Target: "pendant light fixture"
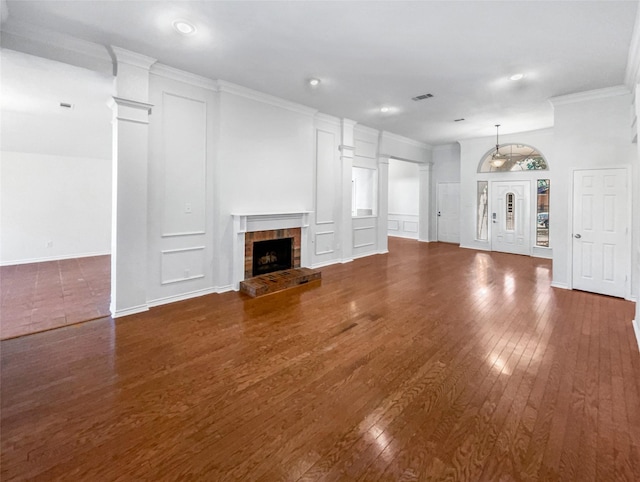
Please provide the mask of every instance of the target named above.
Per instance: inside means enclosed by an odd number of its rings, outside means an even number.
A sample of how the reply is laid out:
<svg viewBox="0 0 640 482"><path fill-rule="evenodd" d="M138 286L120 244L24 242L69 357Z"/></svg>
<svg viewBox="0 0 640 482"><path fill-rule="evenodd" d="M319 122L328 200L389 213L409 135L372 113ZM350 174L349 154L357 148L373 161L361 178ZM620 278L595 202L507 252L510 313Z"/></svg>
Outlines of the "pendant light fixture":
<svg viewBox="0 0 640 482"><path fill-rule="evenodd" d="M498 131L500 124L495 125L496 129L496 149L492 156L490 163L492 167L498 168L502 167L507 160L507 156L500 154L499 149L499 136Z"/></svg>

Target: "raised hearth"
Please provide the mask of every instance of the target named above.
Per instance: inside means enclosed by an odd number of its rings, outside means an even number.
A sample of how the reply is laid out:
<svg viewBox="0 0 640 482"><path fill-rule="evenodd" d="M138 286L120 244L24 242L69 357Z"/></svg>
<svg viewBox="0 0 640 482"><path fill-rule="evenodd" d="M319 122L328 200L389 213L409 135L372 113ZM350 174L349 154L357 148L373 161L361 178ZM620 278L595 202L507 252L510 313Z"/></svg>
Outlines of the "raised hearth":
<svg viewBox="0 0 640 482"><path fill-rule="evenodd" d="M292 263L293 268L310 267L310 257L307 248L308 244L309 212L287 212L281 213L233 214L234 245L233 250L233 275L234 289L239 290L240 282L253 276L253 241L259 241L286 238L293 238Z"/></svg>
<svg viewBox="0 0 640 482"><path fill-rule="evenodd" d="M280 271L254 277L240 282L240 291L247 294L252 297L256 297L307 284L311 282L315 282L319 283L321 279L321 272L308 268L298 268Z"/></svg>

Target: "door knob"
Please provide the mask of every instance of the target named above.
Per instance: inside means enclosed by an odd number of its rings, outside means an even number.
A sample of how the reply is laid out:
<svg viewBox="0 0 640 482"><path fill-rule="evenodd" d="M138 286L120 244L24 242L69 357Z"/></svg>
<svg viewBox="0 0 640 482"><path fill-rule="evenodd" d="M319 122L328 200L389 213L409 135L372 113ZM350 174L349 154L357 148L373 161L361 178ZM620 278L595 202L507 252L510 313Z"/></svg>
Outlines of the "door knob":
<svg viewBox="0 0 640 482"><path fill-rule="evenodd" d="M581 237L581 235L580 234L576 234L573 236L577 239L580 239Z"/></svg>

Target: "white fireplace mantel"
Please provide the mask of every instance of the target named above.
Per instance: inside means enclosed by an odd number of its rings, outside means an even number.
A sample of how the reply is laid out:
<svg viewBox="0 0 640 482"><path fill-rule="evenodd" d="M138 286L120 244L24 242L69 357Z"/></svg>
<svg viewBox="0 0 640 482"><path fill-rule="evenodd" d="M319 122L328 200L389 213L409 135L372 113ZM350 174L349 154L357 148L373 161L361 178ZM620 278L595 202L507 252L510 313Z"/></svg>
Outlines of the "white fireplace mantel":
<svg viewBox="0 0 640 482"><path fill-rule="evenodd" d="M232 213L234 237L233 252L233 285L235 290L239 290L239 283L244 280L245 233L250 232L294 228L301 228L301 245L300 262L302 267L310 267L310 259L308 245L308 236L310 211L300 211L296 212L247 213Z"/></svg>

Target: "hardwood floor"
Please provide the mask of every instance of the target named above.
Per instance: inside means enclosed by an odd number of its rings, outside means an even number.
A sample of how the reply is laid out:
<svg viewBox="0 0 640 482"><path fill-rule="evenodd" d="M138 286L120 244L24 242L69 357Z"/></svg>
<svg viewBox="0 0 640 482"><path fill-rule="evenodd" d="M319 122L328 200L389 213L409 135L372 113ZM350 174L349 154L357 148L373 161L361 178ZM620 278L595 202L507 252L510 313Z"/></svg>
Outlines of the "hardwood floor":
<svg viewBox="0 0 640 482"><path fill-rule="evenodd" d="M632 328L633 304L620 299L550 288L550 260L474 251L443 244L390 239L390 253L322 269L322 285L251 299L236 292L208 296L165 306L115 321L107 318L2 342L1 480L51 480L339 480L640 481L640 356Z"/></svg>
<svg viewBox="0 0 640 482"><path fill-rule="evenodd" d="M110 315L110 256L93 256L88 257L0 267L0 339L7 339L60 327Z"/></svg>

